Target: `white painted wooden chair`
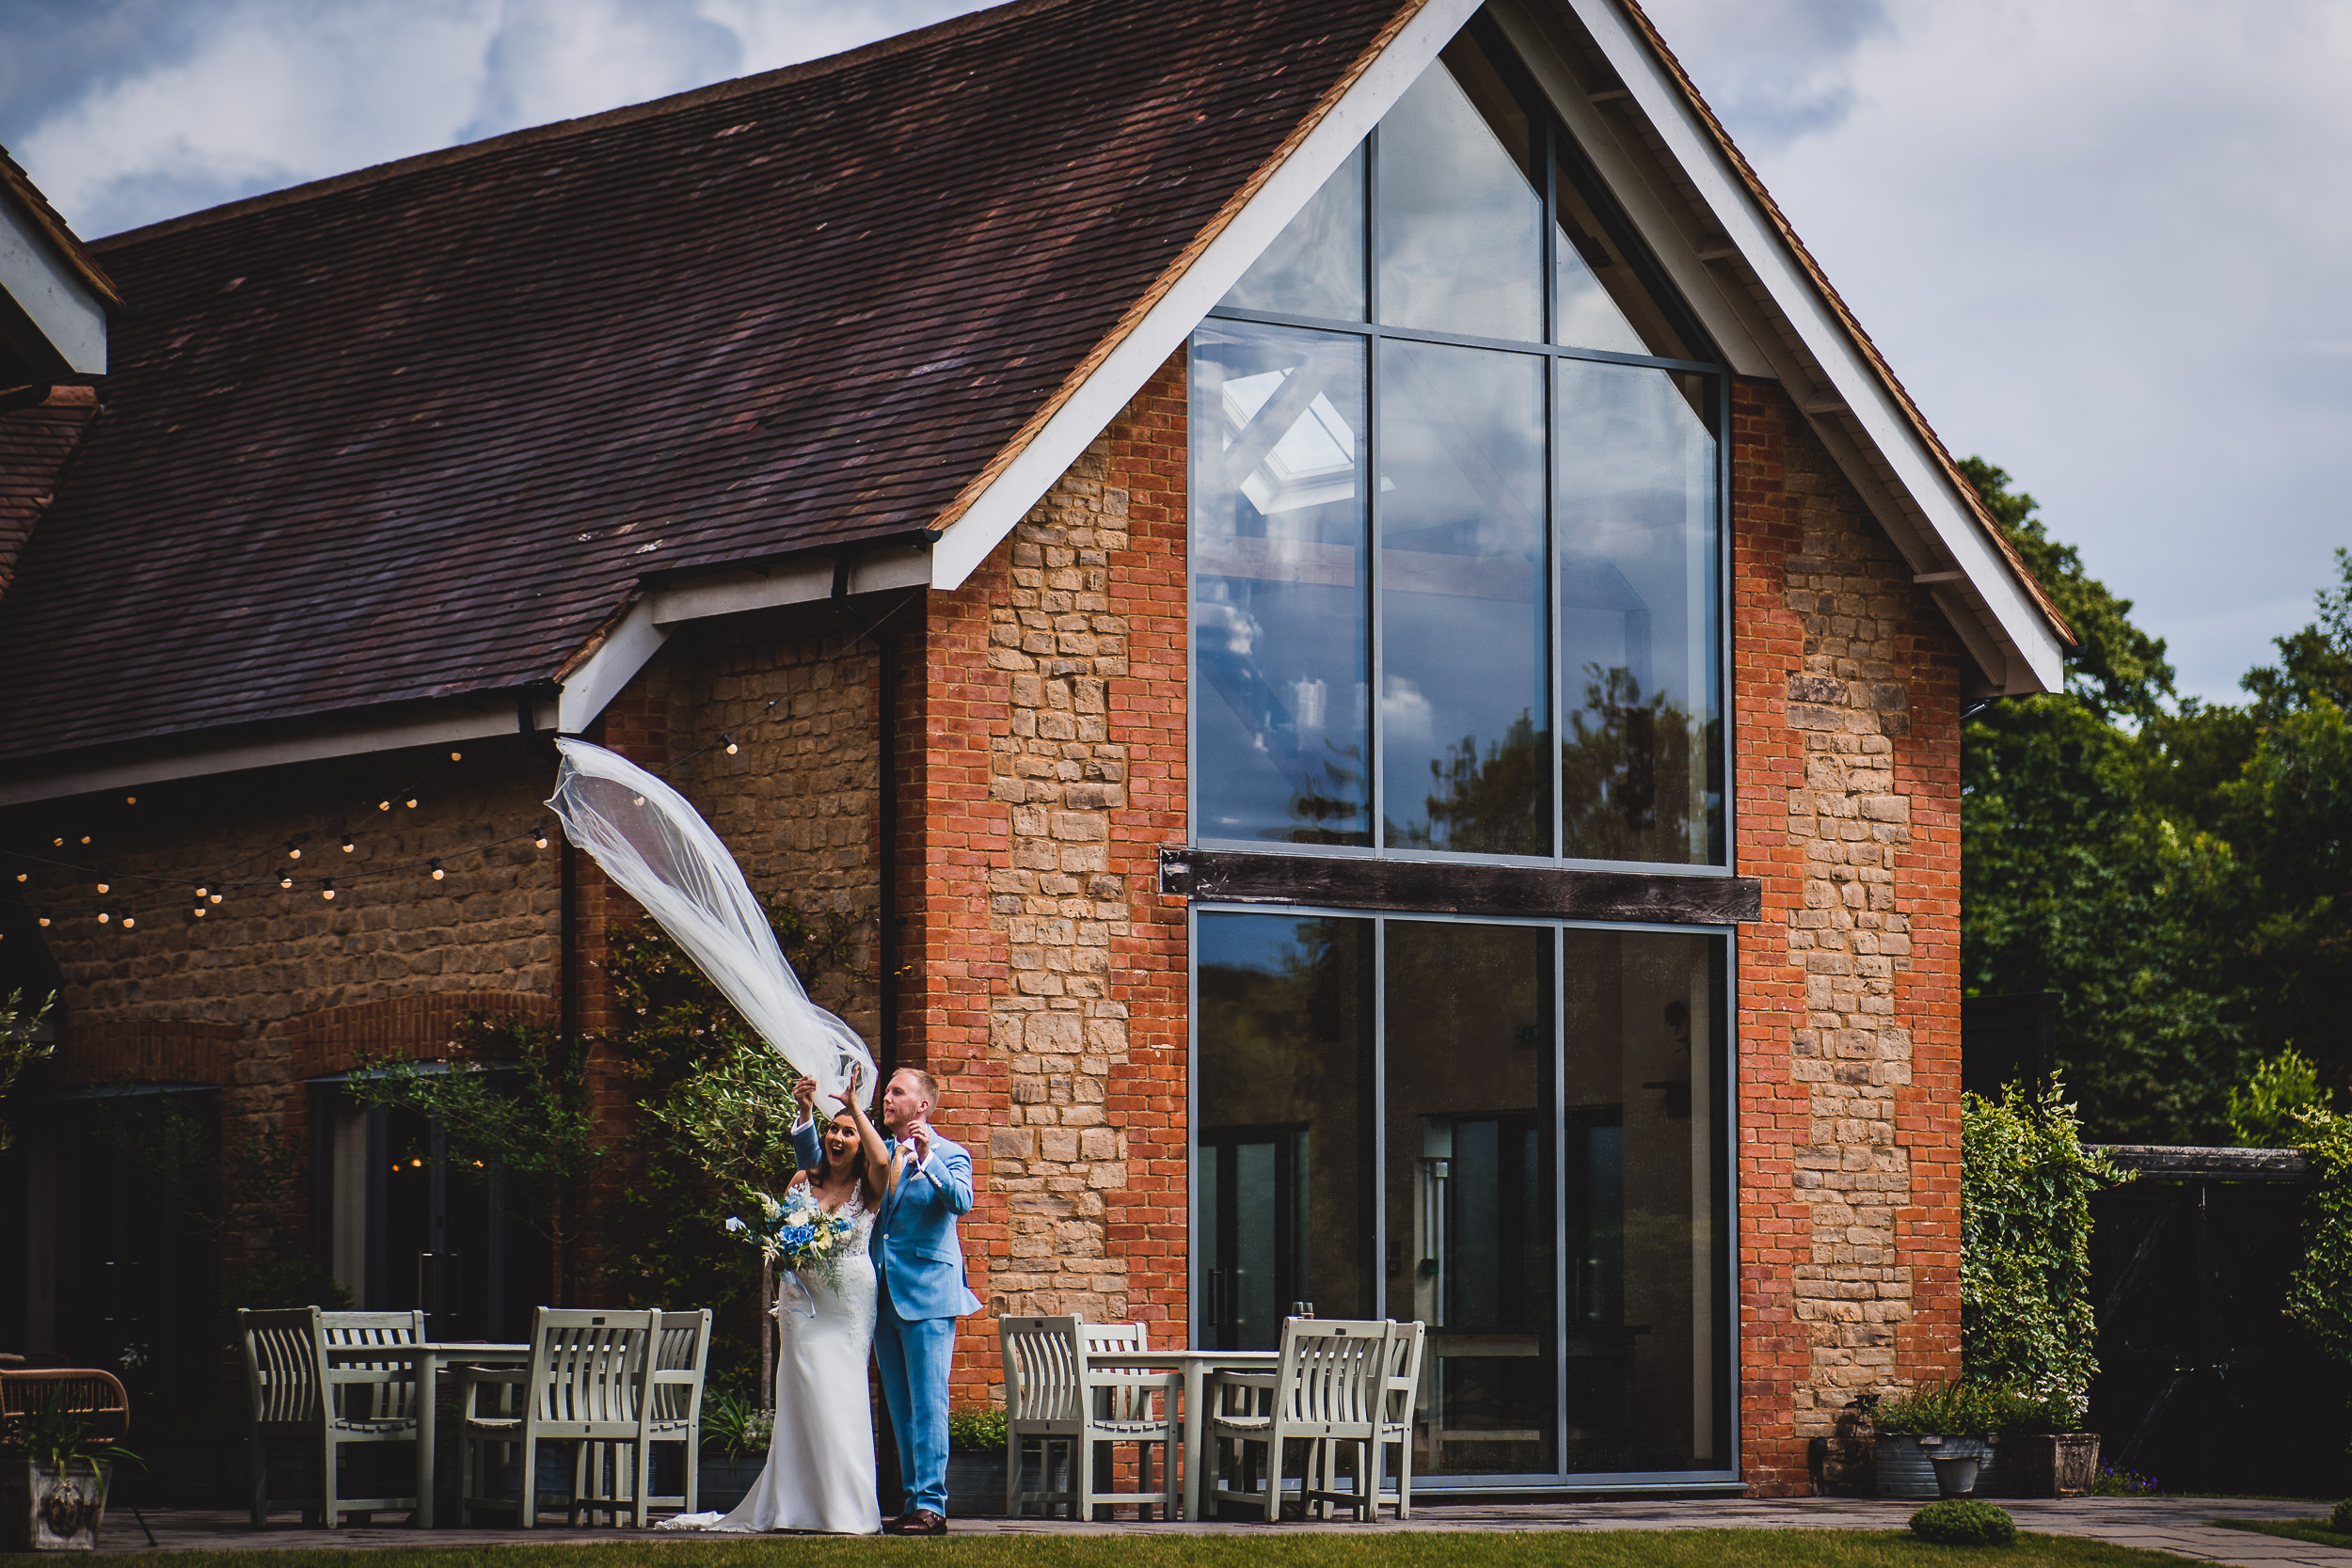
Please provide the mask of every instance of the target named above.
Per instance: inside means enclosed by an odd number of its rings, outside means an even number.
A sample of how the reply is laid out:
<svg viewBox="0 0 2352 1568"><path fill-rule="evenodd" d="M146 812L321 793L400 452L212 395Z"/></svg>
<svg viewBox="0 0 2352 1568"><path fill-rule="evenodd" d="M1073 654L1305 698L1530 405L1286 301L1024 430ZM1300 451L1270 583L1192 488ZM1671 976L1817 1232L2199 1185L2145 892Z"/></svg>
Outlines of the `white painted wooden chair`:
<svg viewBox="0 0 2352 1568"><path fill-rule="evenodd" d="M1384 1474L1394 1478L1394 1489L1375 1490L1370 1509L1375 1518L1381 1504L1393 1506L1398 1520L1409 1519L1413 1459L1413 1431L1426 1333L1422 1321L1394 1324L1389 1339L1387 1378L1379 1424L1380 1466ZM1337 1496L1336 1446L1319 1445L1324 1490ZM1391 1444L1400 1450L1395 1468L1388 1468L1385 1449Z"/></svg>
<svg viewBox="0 0 2352 1568"><path fill-rule="evenodd" d="M1119 1497L1138 1501L1145 1494L1118 1494L1094 1487L1093 1446L1128 1442L1166 1445L1165 1484L1156 1497L1169 1517L1175 1510L1177 1478L1173 1456L1183 1438L1177 1411L1182 1380L1176 1373L1131 1369L1089 1370L1087 1359L1089 1328L1079 1316L999 1319L1008 1416L1006 1513L1017 1517L1034 1503L1043 1514L1066 1504L1074 1519L1090 1519L1095 1504ZM1032 1440L1039 1448L1039 1489L1033 1493L1020 1489L1025 1449ZM1116 1325L1104 1348L1142 1348L1140 1325ZM1069 1485L1053 1486L1055 1447L1066 1449Z"/></svg>
<svg viewBox="0 0 2352 1568"><path fill-rule="evenodd" d="M648 1367L662 1316L659 1310L600 1311L540 1307L534 1315L529 1368L469 1368L460 1372L460 1524L470 1524L477 1510L514 1513L517 1528L533 1528L538 1509L537 1454L540 1445L555 1442L578 1443L569 1522L628 1512L639 1528L647 1524L645 1488L636 1481L643 1465L644 1407L648 1396ZM509 1469L510 1450L519 1448L519 1467L507 1498L482 1496L485 1460L494 1472ZM630 1463L599 1464L591 1449L602 1444L630 1445ZM480 1402L486 1394L494 1407L485 1413Z"/></svg>
<svg viewBox="0 0 2352 1568"><path fill-rule="evenodd" d="M1102 1355L1150 1350L1148 1325L1140 1323L1081 1325L1088 1360L1089 1411L1089 1450L1094 1461L1089 1489L1095 1505L1134 1499L1140 1518L1150 1518L1154 1447L1160 1449L1164 1481L1157 1493L1162 1518L1174 1519L1180 1483L1177 1457L1182 1446L1181 1375L1163 1369L1109 1367L1099 1362ZM1114 1475L1118 1446L1133 1442L1136 1456L1136 1491L1125 1495L1093 1483Z"/></svg>
<svg viewBox="0 0 2352 1568"><path fill-rule="evenodd" d="M713 1312L706 1308L660 1313L656 1341L650 1357L647 1395L644 1402L639 1443L637 1492L646 1508L692 1513L698 1511L699 1423ZM650 1494L650 1456L654 1443L683 1443L683 1493L678 1495Z"/></svg>
<svg viewBox="0 0 2352 1568"><path fill-rule="evenodd" d="M408 1497L346 1497L341 1492L339 1454L353 1445L416 1441L418 1430L415 1370L413 1363L329 1360L329 1347L421 1342L425 1335L422 1312L323 1312L308 1307L267 1310L239 1309L239 1331L249 1397L252 1469L251 1522L262 1528L273 1508L299 1505L307 1521L316 1518L335 1529L344 1513L415 1509L418 1498ZM316 1442L321 1469L317 1494L274 1499L269 1486L267 1443L272 1438Z"/></svg>
<svg viewBox="0 0 2352 1568"><path fill-rule="evenodd" d="M1286 1318L1279 1365L1273 1373L1214 1372L1209 1384L1204 1434L1211 1472L1201 1492L1208 1507L1232 1502L1260 1507L1267 1522L1279 1520L1283 1500L1283 1458L1290 1444L1305 1444L1307 1455L1297 1496L1305 1506L1341 1502L1367 1520L1379 1492L1380 1433L1390 1372L1389 1341L1397 1326L1388 1322ZM1343 1445L1354 1448L1356 1488L1343 1493L1323 1482ZM1244 1465L1243 1485L1231 1486L1226 1463L1229 1447ZM1250 1449L1265 1449L1263 1488L1256 1487Z"/></svg>

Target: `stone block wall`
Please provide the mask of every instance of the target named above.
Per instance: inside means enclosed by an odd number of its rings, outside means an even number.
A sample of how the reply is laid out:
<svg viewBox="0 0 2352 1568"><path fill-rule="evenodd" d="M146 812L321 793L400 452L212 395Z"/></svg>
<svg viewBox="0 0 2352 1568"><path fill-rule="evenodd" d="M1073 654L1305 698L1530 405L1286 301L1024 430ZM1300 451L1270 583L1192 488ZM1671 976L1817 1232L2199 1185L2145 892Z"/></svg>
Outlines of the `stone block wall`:
<svg viewBox="0 0 2352 1568"><path fill-rule="evenodd" d="M1831 1434L1839 1412L1857 1393L1895 1391L1958 1373L1959 1126L1959 649L1947 626L1809 427L1776 385L1740 383L1735 389L1733 636L1738 870L1764 881L1764 920L1739 933L1740 1402L1745 1478L1768 1495L1807 1491L1806 1440Z"/></svg>
<svg viewBox="0 0 2352 1568"><path fill-rule="evenodd" d="M949 1082L941 1128L975 1148L983 1192L963 1231L975 1288L988 1304L958 1351L959 1404L987 1401L999 1378L990 1317L1078 1310L1096 1321L1149 1321L1165 1343L1185 1334L1185 929L1184 905L1157 895L1156 847L1184 838L1184 357L1178 353L959 592L934 597L908 661L922 716L900 754L903 798L922 805L908 820L903 893L908 915L907 1053Z"/></svg>

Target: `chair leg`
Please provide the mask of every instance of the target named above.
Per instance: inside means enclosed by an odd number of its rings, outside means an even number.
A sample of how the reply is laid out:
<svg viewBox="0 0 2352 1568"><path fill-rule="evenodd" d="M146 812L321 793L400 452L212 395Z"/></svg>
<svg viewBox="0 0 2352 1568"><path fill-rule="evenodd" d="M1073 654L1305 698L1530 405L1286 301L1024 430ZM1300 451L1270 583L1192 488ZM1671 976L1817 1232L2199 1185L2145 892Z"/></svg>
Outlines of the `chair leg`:
<svg viewBox="0 0 2352 1568"><path fill-rule="evenodd" d="M1171 1426L1169 1437L1165 1442L1163 1457L1163 1484L1160 1518L1164 1521L1173 1521L1177 1518L1180 1488L1179 1478L1179 1452L1180 1443Z"/></svg>
<svg viewBox="0 0 2352 1568"><path fill-rule="evenodd" d="M1022 1512L1018 1488L1024 1443L1018 1433L1012 1433L1008 1436L1006 1450L1007 1465L1005 1485L1004 1514L1009 1518L1018 1518Z"/></svg>
<svg viewBox="0 0 2352 1568"><path fill-rule="evenodd" d="M264 1443L258 1434L251 1438L252 1496L251 1500L251 1524L258 1530L266 1527L268 1496L266 1453Z"/></svg>
<svg viewBox="0 0 2352 1568"><path fill-rule="evenodd" d="M650 1492L650 1442L642 1441L631 1445L634 1454L634 1527L642 1530L649 1526L648 1498Z"/></svg>
<svg viewBox="0 0 2352 1568"><path fill-rule="evenodd" d="M520 1473L515 1488L518 1528L528 1529L535 1528L538 1498L536 1488L537 1440L534 1435L527 1435L520 1445L521 1456Z"/></svg>
<svg viewBox="0 0 2352 1568"><path fill-rule="evenodd" d="M1281 1440L1279 1427L1270 1430L1266 1443L1266 1486L1263 1514L1266 1523L1277 1523L1279 1519L1282 1470ZM1311 1479L1311 1459L1308 1474Z"/></svg>
<svg viewBox="0 0 2352 1568"><path fill-rule="evenodd" d="M1401 1521L1410 1519L1410 1497L1413 1469L1413 1449L1411 1430L1409 1423L1401 1429L1403 1433L1399 1446L1399 1465L1397 1479L1395 1517Z"/></svg>
<svg viewBox="0 0 2352 1568"><path fill-rule="evenodd" d="M699 1512L699 1481L698 1445L695 1434L697 1429L690 1427L690 1436L682 1446L684 1464L686 1512L690 1513Z"/></svg>
<svg viewBox="0 0 2352 1568"><path fill-rule="evenodd" d="M331 1437L322 1438L323 1465L321 1482L325 1528L330 1530L340 1528L342 1513L339 1506L336 1463L336 1446Z"/></svg>

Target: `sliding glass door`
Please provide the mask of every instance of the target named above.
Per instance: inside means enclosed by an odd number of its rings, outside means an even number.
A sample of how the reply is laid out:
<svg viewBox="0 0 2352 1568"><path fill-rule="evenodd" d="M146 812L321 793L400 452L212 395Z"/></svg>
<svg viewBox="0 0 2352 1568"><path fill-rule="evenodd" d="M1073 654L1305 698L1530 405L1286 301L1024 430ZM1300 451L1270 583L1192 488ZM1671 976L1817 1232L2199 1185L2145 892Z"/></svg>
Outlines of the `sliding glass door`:
<svg viewBox="0 0 2352 1568"><path fill-rule="evenodd" d="M1731 1470L1725 939L1720 933L1369 914L1282 914L1206 909L1196 914L1195 1338L1213 1348L1272 1347L1295 1303L1324 1317L1390 1316L1423 1321L1430 1332L1415 1423L1416 1473L1437 1484L1714 1477Z"/></svg>

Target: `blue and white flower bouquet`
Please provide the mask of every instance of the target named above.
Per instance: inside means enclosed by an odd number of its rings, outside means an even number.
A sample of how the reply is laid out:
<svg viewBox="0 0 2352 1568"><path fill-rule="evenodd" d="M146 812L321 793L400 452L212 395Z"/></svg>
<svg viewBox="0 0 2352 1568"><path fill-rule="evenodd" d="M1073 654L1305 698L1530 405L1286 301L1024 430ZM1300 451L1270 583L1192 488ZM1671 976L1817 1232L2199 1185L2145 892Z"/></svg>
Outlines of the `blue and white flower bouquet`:
<svg viewBox="0 0 2352 1568"><path fill-rule="evenodd" d="M764 1192L747 1189L747 1196L760 1212L755 1223L730 1215L725 1227L756 1244L767 1261L778 1268L806 1293L800 1276L809 1274L837 1291L842 1259L849 1251L857 1225L847 1215L826 1213L804 1184L790 1188L781 1201Z"/></svg>

